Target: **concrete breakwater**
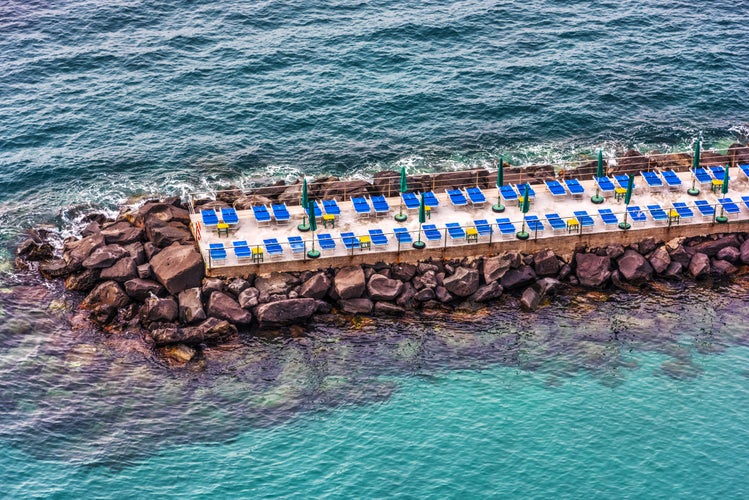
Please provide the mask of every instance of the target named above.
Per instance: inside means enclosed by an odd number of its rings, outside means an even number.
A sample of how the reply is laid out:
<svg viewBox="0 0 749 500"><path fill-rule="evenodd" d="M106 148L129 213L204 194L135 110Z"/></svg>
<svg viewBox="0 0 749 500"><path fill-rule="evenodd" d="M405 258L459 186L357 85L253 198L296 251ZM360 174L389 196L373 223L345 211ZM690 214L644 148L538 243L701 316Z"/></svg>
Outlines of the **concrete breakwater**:
<svg viewBox="0 0 749 500"><path fill-rule="evenodd" d="M568 255L557 255L553 239L546 248L528 253L513 250L473 257L434 259L417 262L359 264L333 268L225 278L206 277L204 265L188 227L189 213L178 199L173 198L124 209L115 221L93 214L79 238L69 238L58 248L49 241L49 235L37 230L17 249L17 267L37 269L47 279L64 279L66 289L81 294L80 306L94 323L107 333L141 335L159 354L179 364L200 355L201 345L221 343L242 334L262 335L301 334L301 325L316 315L401 315L468 307L480 307L509 295L518 298L523 309L534 310L555 293L568 293L580 287L606 290L616 286L630 290L656 279L700 279L710 276L730 276L749 263L749 236L743 231L731 232L729 227L717 225L723 233L677 237L664 241L651 237L625 245L614 243L596 247L581 245Z"/></svg>

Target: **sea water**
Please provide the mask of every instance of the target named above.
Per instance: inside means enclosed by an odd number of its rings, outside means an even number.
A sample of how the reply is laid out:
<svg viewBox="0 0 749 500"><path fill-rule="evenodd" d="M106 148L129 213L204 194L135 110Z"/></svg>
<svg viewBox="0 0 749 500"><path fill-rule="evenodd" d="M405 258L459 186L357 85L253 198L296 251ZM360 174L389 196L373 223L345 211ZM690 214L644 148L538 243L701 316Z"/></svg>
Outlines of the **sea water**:
<svg viewBox="0 0 749 500"><path fill-rule="evenodd" d="M207 351L205 371L170 370L137 343L69 325L77 299L27 273L12 270L11 249L26 229L44 223L66 235L87 212L113 210L125 200L331 174L359 177L404 165L412 172L490 166L501 154L513 164L568 161L593 157L600 147L610 157L627 150L688 151L698 136L706 147L721 150L748 138L749 62L746 3L634 1L289 2L86 0L52 2L11 0L0 4L0 235L4 245L0 347L0 496L70 498L192 496L261 497L746 497L749 493L747 282L658 285L650 292L558 296L536 314L520 313L512 296L488 309L451 315L312 324L302 339L259 339L244 334L238 344Z"/></svg>

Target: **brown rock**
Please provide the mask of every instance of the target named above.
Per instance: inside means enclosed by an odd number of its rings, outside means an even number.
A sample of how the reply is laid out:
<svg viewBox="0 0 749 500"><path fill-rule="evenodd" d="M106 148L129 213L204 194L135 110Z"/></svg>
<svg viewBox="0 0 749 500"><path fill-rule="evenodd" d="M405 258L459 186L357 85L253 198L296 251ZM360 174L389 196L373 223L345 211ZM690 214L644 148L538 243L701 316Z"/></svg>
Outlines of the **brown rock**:
<svg viewBox="0 0 749 500"><path fill-rule="evenodd" d="M395 304L391 302L376 302L374 306L374 314L380 315L401 316L405 314L406 310L402 307Z"/></svg>
<svg viewBox="0 0 749 500"><path fill-rule="evenodd" d="M111 244L124 245L138 241L142 241L144 234L143 229L134 227L127 222L118 222L101 230L100 235L104 237L106 244Z"/></svg>
<svg viewBox="0 0 749 500"><path fill-rule="evenodd" d="M470 298L470 300L477 303L481 303L490 301L498 298L502 295L503 291L502 286L496 281L492 281L492 282L478 288L478 289Z"/></svg>
<svg viewBox="0 0 749 500"><path fill-rule="evenodd" d="M666 271L666 270L671 263L671 259L665 247L662 245L655 249L649 260L649 261L655 273L660 274Z"/></svg>
<svg viewBox="0 0 749 500"><path fill-rule="evenodd" d="M191 360L197 354L196 350L184 344L177 344L161 347L159 351L163 356L178 363L184 364Z"/></svg>
<svg viewBox="0 0 749 500"><path fill-rule="evenodd" d="M459 297L467 297L473 294L478 290L479 284L479 272L475 269L459 267L454 274L444 279L443 282L444 287L453 295Z"/></svg>
<svg viewBox="0 0 749 500"><path fill-rule="evenodd" d="M706 254L698 252L694 254L690 261L689 266L689 272L694 278L698 278L706 276L710 273L710 259Z"/></svg>
<svg viewBox="0 0 749 500"><path fill-rule="evenodd" d="M297 324L305 322L314 314L317 309L317 303L315 299L311 298L297 298L264 304L257 307L256 312L256 317L260 327L273 327L292 324Z"/></svg>
<svg viewBox="0 0 749 500"><path fill-rule="evenodd" d="M331 282L330 278L323 272L320 272L313 275L302 284L298 294L302 297L318 299L323 299L327 294L330 288Z"/></svg>
<svg viewBox="0 0 749 500"><path fill-rule="evenodd" d="M501 279L504 275L512 266L512 262L514 258L513 254L506 253L497 256L484 259L483 268L484 282L487 283Z"/></svg>
<svg viewBox="0 0 749 500"><path fill-rule="evenodd" d="M101 304L110 305L116 308L123 308L131 301L118 283L114 281L107 281L97 285L81 303L81 307L85 309L91 309L95 306Z"/></svg>
<svg viewBox="0 0 749 500"><path fill-rule="evenodd" d="M175 295L185 289L200 286L204 275L204 264L201 256L193 246L184 246L174 245L164 249L151 260L152 271L157 280L165 287L170 294Z"/></svg>
<svg viewBox="0 0 749 500"><path fill-rule="evenodd" d="M72 291L76 291L87 292L93 289L96 285L99 279L99 271L92 269L86 269L78 273L68 276L65 282L65 288Z"/></svg>
<svg viewBox="0 0 749 500"><path fill-rule="evenodd" d="M74 272L69 263L62 259L54 259L39 263L39 271L46 279L53 279L67 276L72 272Z"/></svg>
<svg viewBox="0 0 749 500"><path fill-rule="evenodd" d="M734 265L727 261L718 259L712 261L711 267L711 271L713 274L721 276L726 275L731 275L737 273L738 269Z"/></svg>
<svg viewBox="0 0 749 500"><path fill-rule="evenodd" d="M206 316L202 302L201 288L195 287L181 291L178 296L179 314L180 321L185 324L193 323L205 320Z"/></svg>
<svg viewBox="0 0 749 500"><path fill-rule="evenodd" d="M164 248L170 246L175 243L184 244L189 244L194 240L188 228L184 224L177 222L171 222L167 224L151 224L150 218L146 227L146 233L149 240L156 246L160 248Z"/></svg>
<svg viewBox="0 0 749 500"><path fill-rule="evenodd" d="M578 253L575 255L576 269L576 275L581 285L595 288L604 286L608 281L611 276L610 265L610 258L606 256L598 256L593 254L583 253Z"/></svg>
<svg viewBox="0 0 749 500"><path fill-rule="evenodd" d="M652 279L653 269L649 262L641 255L633 250L629 249L625 251L624 255L617 260L618 268L621 276L629 282L638 283L649 281Z"/></svg>
<svg viewBox="0 0 749 500"><path fill-rule="evenodd" d="M103 269L109 267L126 255L128 255L127 251L119 245L105 245L94 250L82 263L83 267L90 269Z"/></svg>
<svg viewBox="0 0 749 500"><path fill-rule="evenodd" d="M424 288L415 293L413 298L420 302L425 302L435 298L434 288Z"/></svg>
<svg viewBox="0 0 749 500"><path fill-rule="evenodd" d="M158 296L164 293L164 289L162 285L152 280L138 278L127 280L124 284L127 295L132 298L140 302L145 302L145 300L151 296L151 294Z"/></svg>
<svg viewBox="0 0 749 500"><path fill-rule="evenodd" d="M175 321L178 317L179 312L177 302L171 297L164 298L148 297L140 311L141 321L145 327L153 323L169 323Z"/></svg>
<svg viewBox="0 0 749 500"><path fill-rule="evenodd" d="M504 291L522 287L534 282L535 282L536 278L535 272L533 270L530 266L525 265L515 269L511 269L504 274L500 282Z"/></svg>
<svg viewBox="0 0 749 500"><path fill-rule="evenodd" d="M376 301L394 301L401 293L404 286L402 282L398 280L390 279L381 274L374 274L369 280L367 287L368 294L370 299Z"/></svg>
<svg viewBox="0 0 749 500"><path fill-rule="evenodd" d="M560 262L552 250L546 249L537 253L534 257L534 269L537 276L552 276L558 274L560 267Z"/></svg>
<svg viewBox="0 0 749 500"><path fill-rule="evenodd" d="M364 273L360 266L341 268L335 275L333 289L338 297L343 300L352 299L361 297L365 290L366 285Z"/></svg>
<svg viewBox="0 0 749 500"><path fill-rule="evenodd" d="M242 308L232 297L222 292L213 292L209 299L207 313L209 316L228 321L234 324L245 325L249 324L252 319L251 313Z"/></svg>
<svg viewBox="0 0 749 500"><path fill-rule="evenodd" d="M373 304L371 300L367 298L353 298L351 299L346 299L340 300L339 304L340 304L342 311L351 314L368 314L372 312L373 308Z"/></svg>
<svg viewBox="0 0 749 500"><path fill-rule="evenodd" d="M299 284L299 279L290 273L284 273L274 272L267 276L260 276L255 281L255 288L257 288L261 294L273 295L278 294L287 294L290 288Z"/></svg>
<svg viewBox="0 0 749 500"><path fill-rule="evenodd" d="M391 271L391 278L399 280L403 282L408 282L415 276L417 268L414 264L404 263L392 265L390 269Z"/></svg>
<svg viewBox="0 0 749 500"><path fill-rule="evenodd" d="M182 343L190 345L195 345L203 343L210 343L230 338L237 335L237 328L229 322L215 318L208 318L198 326L182 328L172 327L156 329L150 332L156 346L160 346L178 343Z"/></svg>
<svg viewBox="0 0 749 500"><path fill-rule="evenodd" d="M63 254L63 258L69 265L70 272L75 272L79 269L86 258L95 250L100 247L105 245L105 239L101 233L96 233L76 241L66 242Z"/></svg>
<svg viewBox="0 0 749 500"><path fill-rule="evenodd" d="M40 261L52 259L54 254L54 249L51 244L44 242L37 242L30 238L23 242L17 247L16 254L17 256L22 257L29 261Z"/></svg>
<svg viewBox="0 0 749 500"><path fill-rule="evenodd" d="M113 280L122 283L138 277L137 268L133 259L130 256L119 259L113 266L101 270L100 275L100 279L105 280Z"/></svg>
<svg viewBox="0 0 749 500"><path fill-rule="evenodd" d="M258 305L260 292L254 287L250 287L242 291L238 297L238 301L241 307L245 309L249 309Z"/></svg>
<svg viewBox="0 0 749 500"><path fill-rule="evenodd" d="M710 257L713 257L717 255L719 251L727 247L739 248L741 244L736 234L732 234L713 240L708 240L697 244L690 247L696 252L703 253Z"/></svg>

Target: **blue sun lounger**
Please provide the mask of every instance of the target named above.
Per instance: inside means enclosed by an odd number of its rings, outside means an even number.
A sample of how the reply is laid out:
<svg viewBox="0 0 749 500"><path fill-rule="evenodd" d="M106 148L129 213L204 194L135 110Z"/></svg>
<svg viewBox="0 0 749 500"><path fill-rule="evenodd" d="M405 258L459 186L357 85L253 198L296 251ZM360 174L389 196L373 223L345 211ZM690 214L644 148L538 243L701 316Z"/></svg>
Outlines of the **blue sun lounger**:
<svg viewBox="0 0 749 500"><path fill-rule="evenodd" d="M709 184L712 182L712 178L710 174L706 169L700 167L696 169L690 169L699 184Z"/></svg>
<svg viewBox="0 0 749 500"><path fill-rule="evenodd" d="M375 212L376 216L384 216L388 214L390 210L390 207L385 197L381 195L371 196L370 200L373 208Z"/></svg>
<svg viewBox="0 0 749 500"><path fill-rule="evenodd" d="M329 233L317 233L317 238L320 249L326 251L331 250L335 250L336 246L335 241Z"/></svg>
<svg viewBox="0 0 749 500"><path fill-rule="evenodd" d="M656 172L650 171L641 171L640 174L643 178L651 191L658 191L664 187L664 182Z"/></svg>
<svg viewBox="0 0 749 500"><path fill-rule="evenodd" d="M681 219L690 218L694 216L694 213L691 208L689 208L686 202L673 202L673 207L676 211Z"/></svg>
<svg viewBox="0 0 749 500"><path fill-rule="evenodd" d="M271 216L266 206L264 205L257 205L252 207L254 217L256 221L257 225L265 224L269 224L271 220Z"/></svg>
<svg viewBox="0 0 749 500"><path fill-rule="evenodd" d="M396 240L401 244L412 243L413 241L410 233L407 228L397 227L393 229L395 236Z"/></svg>
<svg viewBox="0 0 749 500"><path fill-rule="evenodd" d="M496 221L498 225L499 232L503 235L514 235L516 231L515 226L511 223L509 218L497 218Z"/></svg>
<svg viewBox="0 0 749 500"><path fill-rule="evenodd" d="M274 204L270 206L273 213L273 216L277 224L285 224L289 222L290 218L290 214L285 204Z"/></svg>
<svg viewBox="0 0 749 500"><path fill-rule="evenodd" d="M725 173L725 168L722 166L709 166L710 172L714 179L719 180L723 180Z"/></svg>
<svg viewBox="0 0 749 500"><path fill-rule="evenodd" d="M535 233L542 233L545 229L544 225L537 215L526 215L526 222L529 230Z"/></svg>
<svg viewBox="0 0 749 500"><path fill-rule="evenodd" d="M235 209L231 207L225 207L221 209L221 217L223 222L231 226L233 225L237 225L239 221L237 213Z"/></svg>
<svg viewBox="0 0 749 500"><path fill-rule="evenodd" d="M616 216L611 209L607 208L605 209L598 209L602 221L605 226L618 225L618 220Z"/></svg>
<svg viewBox="0 0 749 500"><path fill-rule="evenodd" d="M739 166L738 164L739 171L743 173L745 177L747 177L749 180L749 164L740 164Z"/></svg>
<svg viewBox="0 0 749 500"><path fill-rule="evenodd" d="M744 204L747 208L749 211L749 196L742 196L741 199Z"/></svg>
<svg viewBox="0 0 749 500"><path fill-rule="evenodd" d="M452 240L460 239L465 240L466 234L464 230L459 223L446 223L445 226L447 230L448 234Z"/></svg>
<svg viewBox="0 0 749 500"><path fill-rule="evenodd" d="M581 197L584 193L584 188L580 183L578 179L565 179L565 184L570 193L574 197Z"/></svg>
<svg viewBox="0 0 749 500"><path fill-rule="evenodd" d="M360 249L360 244L359 239L356 237L354 232L342 232L340 235L345 248L349 250L354 249Z"/></svg>
<svg viewBox="0 0 749 500"><path fill-rule="evenodd" d="M633 222L643 222L647 221L647 217L646 213L642 210L640 206L628 206L627 211L630 217Z"/></svg>
<svg viewBox="0 0 749 500"><path fill-rule="evenodd" d="M629 180L629 176L625 174L620 174L622 175L615 175L614 178L616 182L620 188L627 189ZM633 183L633 193L637 186L637 185L636 181L634 182Z"/></svg>
<svg viewBox="0 0 749 500"><path fill-rule="evenodd" d="M487 200L482 190L477 186L473 187L468 187L465 189L467 197L473 206L481 206L485 204Z"/></svg>
<svg viewBox="0 0 749 500"><path fill-rule="evenodd" d="M564 230L568 229L566 223L557 213L548 213L550 214L545 214L545 218L554 231Z"/></svg>
<svg viewBox="0 0 749 500"><path fill-rule="evenodd" d="M227 258L227 253L223 243L209 243L209 251L210 257L212 261L225 261Z"/></svg>
<svg viewBox="0 0 749 500"><path fill-rule="evenodd" d="M424 198L424 204L429 207L433 210L439 206L439 201L436 195L431 191L426 191L421 194Z"/></svg>
<svg viewBox="0 0 749 500"><path fill-rule="evenodd" d="M664 222L668 221L669 217L663 208L658 204L653 204L651 205L647 205L646 207L655 222Z"/></svg>
<svg viewBox="0 0 749 500"><path fill-rule="evenodd" d="M341 212L339 205L335 199L322 200L324 213L328 215L332 215L335 217L340 216Z"/></svg>
<svg viewBox="0 0 749 500"><path fill-rule="evenodd" d="M446 189L446 192L450 200L451 204L455 207L464 207L468 205L468 201L462 191L458 189Z"/></svg>
<svg viewBox="0 0 749 500"><path fill-rule="evenodd" d="M250 249L246 240L238 240L232 242L232 248L235 255L238 260L248 259L252 257L251 249Z"/></svg>
<svg viewBox="0 0 749 500"><path fill-rule="evenodd" d="M502 199L508 202L511 201L518 201L518 195L513 186L509 185L502 185L499 189Z"/></svg>
<svg viewBox="0 0 749 500"><path fill-rule="evenodd" d="M420 205L420 199L415 193L411 192L403 193L401 195L404 204L408 210L418 210Z"/></svg>
<svg viewBox="0 0 749 500"><path fill-rule="evenodd" d="M567 192L563 185L559 181L555 180L544 181L548 190L554 197L561 196L566 196Z"/></svg>
<svg viewBox="0 0 749 500"><path fill-rule="evenodd" d="M376 246L386 246L388 243L388 238L381 229L369 229L368 231L371 239L371 243Z"/></svg>
<svg viewBox="0 0 749 500"><path fill-rule="evenodd" d="M370 215L372 210L370 205L366 198L362 197L352 197L351 200L355 211L357 215Z"/></svg>
<svg viewBox="0 0 749 500"><path fill-rule="evenodd" d="M709 202L705 200L695 200L694 202L695 206L704 218L712 218L715 214L715 208L709 204Z"/></svg>
<svg viewBox="0 0 749 500"><path fill-rule="evenodd" d="M489 222L485 219L480 219L478 220L474 220L474 224L476 228L477 232L479 236L487 236L492 234L493 230Z"/></svg>
<svg viewBox="0 0 749 500"><path fill-rule="evenodd" d="M665 182L670 190L677 190L682 185L682 181L676 173L676 172L672 170L664 171L661 174Z"/></svg>
<svg viewBox="0 0 749 500"><path fill-rule="evenodd" d="M725 213L731 215L740 213L740 207L730 198L723 198L717 200L721 205Z"/></svg>
<svg viewBox="0 0 749 500"><path fill-rule="evenodd" d="M304 252L305 248L305 244L301 236L289 236L288 239L289 245L293 253L300 253Z"/></svg>
<svg viewBox="0 0 749 500"><path fill-rule="evenodd" d="M581 210L579 211L574 211L573 213L577 219L580 224L581 228L586 228L593 227L596 221L590 216L586 210Z"/></svg>
<svg viewBox="0 0 749 500"><path fill-rule="evenodd" d="M422 227L424 234L425 238L429 241L440 241L442 238L442 234L437 228L435 224L423 224Z"/></svg>
<svg viewBox="0 0 749 500"><path fill-rule="evenodd" d="M267 239L263 239L263 243L267 252L269 256L273 257L282 255L284 252L283 248L276 238L271 238Z"/></svg>
<svg viewBox="0 0 749 500"><path fill-rule="evenodd" d="M323 214L321 209L317 201L313 201L313 202L314 217L317 219L321 218ZM307 214L309 218L311 215L309 212L309 208L308 206L304 208Z"/></svg>
<svg viewBox="0 0 749 500"><path fill-rule="evenodd" d="M209 227L213 227L217 225L219 221L218 217L214 209L205 209L201 211L201 216L204 226Z"/></svg>
<svg viewBox="0 0 749 500"><path fill-rule="evenodd" d="M616 187L612 180L606 176L604 177L595 177L594 180L598 186L601 193L605 196L614 193Z"/></svg>
<svg viewBox="0 0 749 500"><path fill-rule="evenodd" d="M524 195L526 185L528 188L529 198L534 199L536 194L534 190L530 184L528 183L524 183L526 184L516 184L515 187L519 197Z"/></svg>

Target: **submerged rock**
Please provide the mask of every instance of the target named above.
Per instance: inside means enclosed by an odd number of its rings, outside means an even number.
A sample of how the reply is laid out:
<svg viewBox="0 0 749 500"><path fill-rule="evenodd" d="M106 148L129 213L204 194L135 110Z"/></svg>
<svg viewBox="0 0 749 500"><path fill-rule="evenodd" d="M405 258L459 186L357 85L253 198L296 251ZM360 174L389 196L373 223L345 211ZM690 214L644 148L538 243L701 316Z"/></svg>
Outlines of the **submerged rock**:
<svg viewBox="0 0 749 500"><path fill-rule="evenodd" d="M260 327L274 327L301 323L305 322L314 314L318 307L316 299L310 298L295 298L261 305L256 308L255 314Z"/></svg>
<svg viewBox="0 0 749 500"><path fill-rule="evenodd" d="M175 327L169 327L154 329L150 334L156 346L161 346L180 343L191 345L195 345L214 342L230 338L237 335L238 332L236 327L227 321L214 318L209 318L198 326L181 328Z"/></svg>

